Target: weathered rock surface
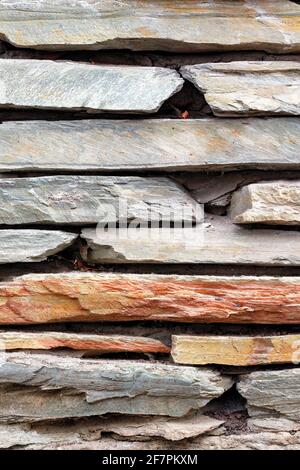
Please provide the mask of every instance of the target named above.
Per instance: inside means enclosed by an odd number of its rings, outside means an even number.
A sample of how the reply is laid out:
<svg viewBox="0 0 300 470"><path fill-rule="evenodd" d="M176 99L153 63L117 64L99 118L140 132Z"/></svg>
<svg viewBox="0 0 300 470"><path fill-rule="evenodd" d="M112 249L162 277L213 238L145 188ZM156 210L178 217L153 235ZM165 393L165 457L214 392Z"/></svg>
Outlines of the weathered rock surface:
<svg viewBox="0 0 300 470"><path fill-rule="evenodd" d="M235 225L227 217L213 216L205 223L194 227L176 228L151 228L143 227L139 229L132 227L128 229L124 227L117 230L83 229L81 236L88 245L82 247L82 257L89 263L174 263L225 264L241 264L266 266L271 265L276 266L285 265L300 266L300 231L289 231L262 229L255 230Z"/></svg>
<svg viewBox="0 0 300 470"><path fill-rule="evenodd" d="M251 416L263 416L274 415L275 417L279 415L297 421L300 419L300 368L294 368L292 369L270 370L257 371L247 374L241 376L237 387L242 396L246 398L248 411ZM298 365L300 356L299 350L300 346L299 341L295 346L294 355L294 363Z"/></svg>
<svg viewBox="0 0 300 470"><path fill-rule="evenodd" d="M101 436L102 432L111 432L118 436L138 439L153 437L162 437L167 440L176 441L197 436L211 431L219 427L222 423L222 421L203 415L199 415L181 418L153 417L149 418L128 416L116 416L102 419L100 418L91 418L87 420L73 423L57 424L24 423L20 424L0 424L0 448L4 449L16 446L26 447L32 445L36 446L75 445L88 444L91 442L101 441Z"/></svg>
<svg viewBox="0 0 300 470"><path fill-rule="evenodd" d="M225 173L190 173L184 172L176 175L175 179L189 191L193 198L202 204L206 204L206 208L216 207L217 205L225 209L231 200L232 193L245 186L254 183L284 179L290 181L300 179L300 171L267 171L246 170L242 171L229 171Z"/></svg>
<svg viewBox="0 0 300 470"><path fill-rule="evenodd" d="M264 431L271 432L275 431L276 432L291 432L300 431L300 422L293 421L286 418L280 418L278 416L271 418L266 417L260 418L249 418L247 421L247 426L250 431L259 432Z"/></svg>
<svg viewBox="0 0 300 470"><path fill-rule="evenodd" d="M235 323L296 324L300 322L300 277L224 277L202 276L146 275L72 272L63 274L39 274L23 276L10 281L0 283L0 324L24 324L87 321L110 321L159 320L194 323Z"/></svg>
<svg viewBox="0 0 300 470"><path fill-rule="evenodd" d="M252 118L244 120L221 119L198 119L184 120L168 119L132 120L108 120L44 121L3 122L0 126L0 171L58 171L99 170L107 172L113 170L156 170L165 169L169 171L180 170L194 171L199 170L226 170L239 168L286 169L299 169L300 124L297 118L284 118L266 119Z"/></svg>
<svg viewBox="0 0 300 470"><path fill-rule="evenodd" d="M41 332L30 332L21 330L19 331L12 331L6 332L0 331L0 350L36 349L41 350L48 350L58 348L68 348L76 350L85 350L101 352L130 352L153 353L168 353L170 348L158 340L151 338L135 336L111 335L99 335L75 333L68 333L51 331Z"/></svg>
<svg viewBox="0 0 300 470"><path fill-rule="evenodd" d="M295 181L282 181L264 182L248 185L235 192L232 197L229 213L232 221L238 224L257 223L261 223L277 225L300 225L300 180Z"/></svg>
<svg viewBox="0 0 300 470"><path fill-rule="evenodd" d="M225 365L242 366L266 364L287 363L293 362L295 352L295 348L300 347L300 335L293 335L263 336L187 336L172 335L172 357L175 363L186 364L218 364Z"/></svg>
<svg viewBox="0 0 300 470"><path fill-rule="evenodd" d="M13 2L2 2L0 12L0 32L3 39L17 46L50 49L106 49L163 50L184 52L192 51L239 50L265 50L273 52L299 51L300 38L297 25L300 14L299 6L292 2L280 0L238 1L233 4L213 0L208 3L200 0L167 2L157 1L151 4L146 0L138 0L127 2L120 2L115 0L101 1L91 0L87 2L67 0L63 2L56 0L35 1L31 0L21 0Z"/></svg>
<svg viewBox="0 0 300 470"><path fill-rule="evenodd" d="M300 450L300 431L292 434L288 432L264 432L256 433L246 432L239 434L235 434L224 436L205 436L201 437L191 444L191 449L208 450Z"/></svg>
<svg viewBox="0 0 300 470"><path fill-rule="evenodd" d="M110 431L124 438L139 438L160 437L172 441L178 441L184 439L191 438L212 431L222 425L223 421L203 415L199 414L194 416L189 416L181 418L173 418L157 417L153 418L129 417L120 417L110 419L106 426L106 431Z"/></svg>
<svg viewBox="0 0 300 470"><path fill-rule="evenodd" d="M127 220L142 221L192 221L197 220L202 221L204 209L175 182L165 177L146 178L136 177L63 175L56 176L25 178L4 178L0 180L0 224L59 224L112 223L121 221L127 225Z"/></svg>
<svg viewBox="0 0 300 470"><path fill-rule="evenodd" d="M263 62L240 62L203 64L181 67L182 76L191 81L198 89L204 93L207 102L215 115L235 116L240 114L251 115L270 115L274 114L291 115L300 115L300 64L296 62Z"/></svg>
<svg viewBox="0 0 300 470"><path fill-rule="evenodd" d="M25 229L19 230L8 229L6 230L0 230L0 264L23 262L37 262L46 260L48 256L54 255L71 245L77 237L77 234L62 231L44 230Z"/></svg>
<svg viewBox="0 0 300 470"><path fill-rule="evenodd" d="M184 450L300 450L300 432L291 433L289 432L244 432L239 434L223 435L218 436L208 435L197 437L184 443ZM140 442L136 440L117 440L111 437L106 436L99 440L99 434L97 431L94 437L87 439L84 434L79 436L75 431L71 436L60 441L52 435L47 441L45 437L39 433L36 438L38 443L26 445L25 449L40 450L104 450L117 450L121 451L128 450L175 450L182 451L183 445L182 441L176 442L172 442L161 439L157 439L153 438L146 442ZM3 429L3 433L5 433L4 442L8 444L15 441L26 442L25 431L21 433L16 425L8 425L14 427L8 438L8 431L7 427ZM27 441L32 441L32 433L28 433ZM73 442L70 442L73 434L74 438ZM22 424L23 429L26 424Z"/></svg>
<svg viewBox="0 0 300 470"><path fill-rule="evenodd" d="M159 109L163 102L182 88L184 81L175 70L153 67L143 67L96 65L74 62L58 62L46 60L0 59L0 73L1 83L0 106L7 108L31 108L69 110L80 110L108 112L145 113L155 112Z"/></svg>
<svg viewBox="0 0 300 470"><path fill-rule="evenodd" d="M178 417L183 416L193 409L200 409L212 399L220 395L232 385L231 378L221 376L219 372L210 370L142 362L79 359L74 357L50 354L32 354L26 353L8 353L0 365L1 401L0 419L9 421L14 420L25 421L99 415L110 413L145 415L164 415Z"/></svg>

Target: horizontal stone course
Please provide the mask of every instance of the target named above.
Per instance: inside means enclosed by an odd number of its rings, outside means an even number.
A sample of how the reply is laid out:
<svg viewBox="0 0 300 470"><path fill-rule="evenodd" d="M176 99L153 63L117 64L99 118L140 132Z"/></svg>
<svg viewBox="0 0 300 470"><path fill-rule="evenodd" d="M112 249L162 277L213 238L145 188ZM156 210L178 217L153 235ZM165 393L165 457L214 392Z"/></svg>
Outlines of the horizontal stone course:
<svg viewBox="0 0 300 470"><path fill-rule="evenodd" d="M141 171L154 170L181 171L245 169L249 168L272 169L299 169L299 157L297 149L300 145L300 123L298 118L277 118L221 119L210 118L185 120L173 119L114 120L38 121L1 122L0 127L0 172L29 171L41 172L60 171L74 172L79 171L99 171L103 172L136 170Z"/></svg>
<svg viewBox="0 0 300 470"><path fill-rule="evenodd" d="M300 346L300 335L294 334L289 335L267 336L212 336L194 336L184 335L180 336L176 335L172 335L172 356L175 363L199 365L214 364L241 366L288 363L292 363L295 358L299 360L295 353L296 349Z"/></svg>
<svg viewBox="0 0 300 470"><path fill-rule="evenodd" d="M275 370L263 370L250 373L241 376L237 387L239 392L247 401L247 408L250 416L259 417L268 416L275 417L283 417L288 418L297 422L300 418L300 370L297 366L296 368ZM299 360L299 343L295 349L295 362Z"/></svg>
<svg viewBox="0 0 300 470"><path fill-rule="evenodd" d="M219 396L233 384L229 377L223 377L219 372L211 370L160 364L153 364L141 361L121 361L83 359L67 356L51 354L31 354L19 352L6 354L6 361L0 364L1 403L0 420L15 421L32 421L101 415L108 413L146 415L160 415L180 417L191 411L200 409L213 399Z"/></svg>
<svg viewBox="0 0 300 470"><path fill-rule="evenodd" d="M233 222L238 224L261 223L273 225L300 225L300 180L290 181L276 181L262 182L248 185L233 193L229 213Z"/></svg>
<svg viewBox="0 0 300 470"><path fill-rule="evenodd" d="M147 0L132 0L128 2L91 0L87 2L67 0L63 2L50 0L21 0L13 2L5 2L0 5L0 33L2 38L15 46L54 50L75 49L113 49L158 50L185 52L231 50L265 50L273 52L299 52L300 37L297 27L300 14L299 6L293 2L281 0L239 1L225 3L218 0L207 2L200 0L155 1L150 4Z"/></svg>
<svg viewBox="0 0 300 470"><path fill-rule="evenodd" d="M46 260L48 256L54 255L68 247L76 240L78 234L55 230L20 229L0 229L0 264L31 262L37 262Z"/></svg>

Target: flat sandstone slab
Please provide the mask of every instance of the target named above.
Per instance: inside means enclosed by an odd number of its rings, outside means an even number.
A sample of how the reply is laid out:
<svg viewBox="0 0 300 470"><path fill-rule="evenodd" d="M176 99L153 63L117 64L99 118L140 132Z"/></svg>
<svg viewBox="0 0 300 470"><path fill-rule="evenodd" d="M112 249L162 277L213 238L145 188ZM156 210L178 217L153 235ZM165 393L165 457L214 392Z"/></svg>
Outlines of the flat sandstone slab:
<svg viewBox="0 0 300 470"><path fill-rule="evenodd" d="M95 351L104 353L117 352L163 353L168 353L170 348L158 340L146 337L119 335L104 335L73 333L65 333L52 331L40 332L31 332L19 330L6 332L0 331L0 349L9 350L31 349L48 350L59 348L67 348L75 350Z"/></svg>
<svg viewBox="0 0 300 470"><path fill-rule="evenodd" d="M264 50L274 52L299 51L300 35L298 27L300 12L299 6L292 2L280 0L240 1L231 2L194 0L155 1L150 4L147 0L133 0L129 2L113 0L102 1L58 0L19 0L12 2L2 2L0 9L0 34L3 39L16 46L43 49L107 49L162 50L185 52L228 50Z"/></svg>
<svg viewBox="0 0 300 470"><path fill-rule="evenodd" d="M294 368L292 369L268 370L257 371L247 374L241 376L237 387L239 392L247 401L247 408L250 416L258 417L269 416L278 418L282 416L296 421L300 419L300 368ZM295 348L294 355L295 364L299 364L299 341Z"/></svg>
<svg viewBox="0 0 300 470"><path fill-rule="evenodd" d="M53 274L37 274L18 277L13 280L0 283L0 323L4 325L68 322L155 320L194 323L233 323L296 324L300 322L300 277L231 277L123 274L97 273L87 272L82 273L72 272Z"/></svg>
<svg viewBox="0 0 300 470"><path fill-rule="evenodd" d="M203 224L199 224L193 227L186 226L185 228L155 227L150 228L144 227L137 229L133 227L127 228L123 227L116 230L110 229L106 230L90 228L82 230L81 236L87 243L81 247L81 254L85 261L92 264L113 263L117 264L132 263L163 263L227 264L235 264L269 266L300 266L300 231L286 231L280 230L258 229L253 230L233 224L227 217L214 216Z"/></svg>
<svg viewBox="0 0 300 470"><path fill-rule="evenodd" d="M232 221L237 224L260 223L275 225L300 225L300 181L283 181L276 181L262 182L248 185L233 193L229 213Z"/></svg>
<svg viewBox="0 0 300 470"><path fill-rule="evenodd" d="M220 116L249 115L300 115L300 62L271 62L273 61L245 62L218 63L202 64L182 67L181 72L184 78L190 80L199 90L203 92L206 100L215 115Z"/></svg>
<svg viewBox="0 0 300 470"><path fill-rule="evenodd" d="M264 336L193 336L184 335L180 336L176 335L172 336L172 357L175 363L200 365L209 364L214 364L238 366L247 366L265 364L292 363L295 353L295 349L300 346L300 335L292 335Z"/></svg>
<svg viewBox="0 0 300 470"><path fill-rule="evenodd" d="M21 230L11 229L0 230L0 264L24 262L37 262L46 260L48 256L54 255L68 247L74 242L77 237L77 234L67 232L50 230L45 230L23 229Z"/></svg>
<svg viewBox="0 0 300 470"><path fill-rule="evenodd" d="M0 172L19 171L91 171L96 170L105 172L135 170L145 171L150 170L186 171L209 170L222 170L254 168L269 169L299 169L300 123L297 118L283 118L273 119L252 118L245 120L221 119L200 119L184 120L178 119L120 120L109 120L45 121L30 121L4 122L0 124Z"/></svg>
<svg viewBox="0 0 300 470"><path fill-rule="evenodd" d="M0 106L4 108L28 108L70 110L84 110L92 112L151 113L158 111L163 102L182 88L184 81L175 70L164 68L154 67L95 65L84 63L62 61L58 62L48 60L0 59L0 71L1 83Z"/></svg>
<svg viewBox="0 0 300 470"><path fill-rule="evenodd" d="M160 364L141 361L82 359L68 356L51 354L33 354L20 352L6 354L5 359L0 365L1 403L0 420L25 421L100 415L110 413L137 415L162 415L180 417L191 411L200 409L213 399L223 394L232 384L230 377L224 377L217 371L187 367Z"/></svg>
<svg viewBox="0 0 300 470"><path fill-rule="evenodd" d="M166 177L140 177L61 175L56 176L25 178L1 178L0 183L0 224L8 225L35 224L65 224L76 225L80 224L115 223L121 221L127 225L127 220L142 221L188 221L203 220L203 208L176 182Z"/></svg>

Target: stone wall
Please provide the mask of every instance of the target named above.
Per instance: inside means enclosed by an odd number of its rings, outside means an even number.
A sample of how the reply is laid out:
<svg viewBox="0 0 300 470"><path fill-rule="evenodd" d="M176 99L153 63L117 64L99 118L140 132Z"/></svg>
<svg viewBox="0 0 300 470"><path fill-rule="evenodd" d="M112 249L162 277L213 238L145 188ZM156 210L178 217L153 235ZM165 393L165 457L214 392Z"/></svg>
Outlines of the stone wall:
<svg viewBox="0 0 300 470"><path fill-rule="evenodd" d="M189 1L41 0L0 0L0 226L0 449L300 449L300 167L300 4L286 0Z"/></svg>

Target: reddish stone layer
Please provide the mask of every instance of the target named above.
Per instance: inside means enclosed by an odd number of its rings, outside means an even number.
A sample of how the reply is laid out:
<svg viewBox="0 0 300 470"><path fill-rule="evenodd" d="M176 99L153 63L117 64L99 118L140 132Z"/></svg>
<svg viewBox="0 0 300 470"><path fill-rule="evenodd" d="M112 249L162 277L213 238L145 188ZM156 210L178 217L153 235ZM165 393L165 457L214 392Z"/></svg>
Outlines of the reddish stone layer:
<svg viewBox="0 0 300 470"><path fill-rule="evenodd" d="M228 277L153 275L145 275L78 273L68 273L66 274L43 274L20 277L10 282L0 283L0 324L25 324L76 321L111 321L156 320L202 323L212 322L223 323L300 323L300 277L287 278L255 277Z"/></svg>

